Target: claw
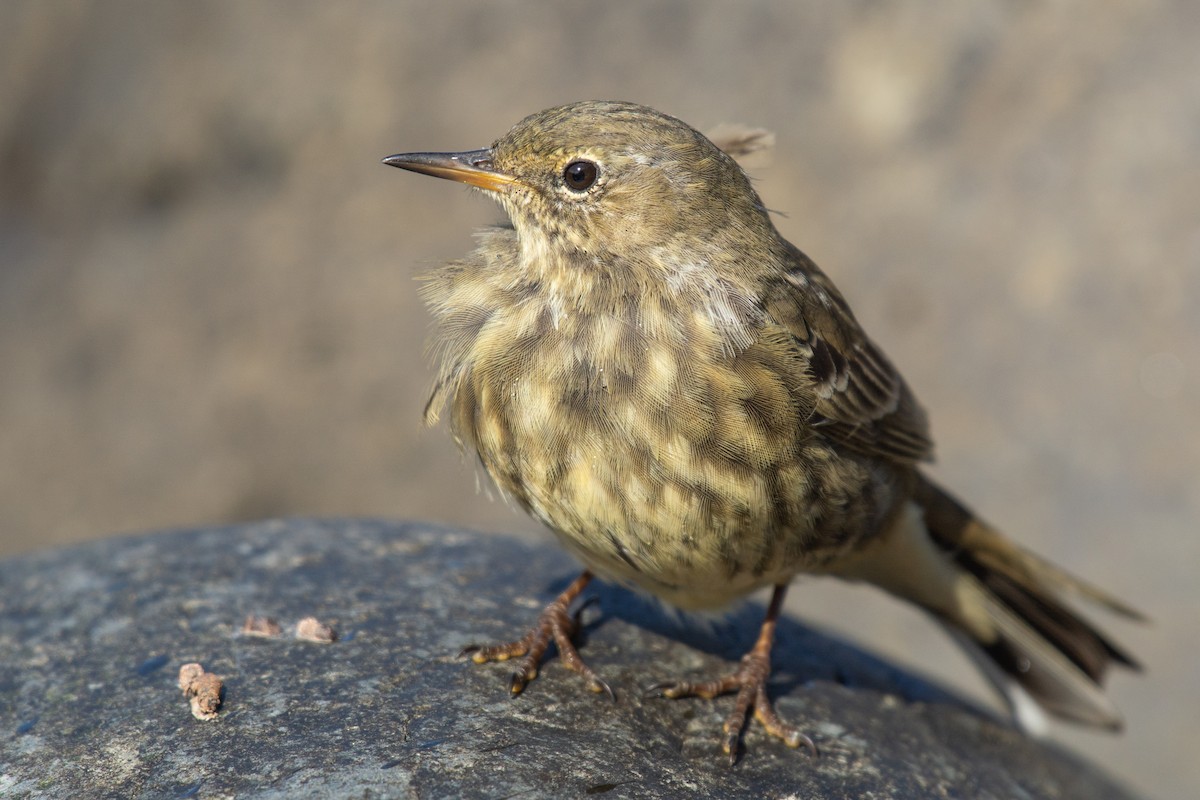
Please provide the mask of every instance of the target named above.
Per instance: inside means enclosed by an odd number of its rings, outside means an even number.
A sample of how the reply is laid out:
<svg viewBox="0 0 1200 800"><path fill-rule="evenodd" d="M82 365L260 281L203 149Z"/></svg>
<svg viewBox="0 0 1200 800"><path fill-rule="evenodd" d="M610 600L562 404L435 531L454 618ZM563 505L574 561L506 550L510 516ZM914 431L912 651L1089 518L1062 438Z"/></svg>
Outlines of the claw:
<svg viewBox="0 0 1200 800"><path fill-rule="evenodd" d="M735 732L728 735L723 745L723 750L728 756L728 765L730 768L735 767L738 759L738 748L739 732Z"/></svg>
<svg viewBox="0 0 1200 800"><path fill-rule="evenodd" d="M607 695L609 699L615 703L616 699L615 694L609 685L604 681L593 675L588 684L589 690L598 694L602 693Z"/></svg>

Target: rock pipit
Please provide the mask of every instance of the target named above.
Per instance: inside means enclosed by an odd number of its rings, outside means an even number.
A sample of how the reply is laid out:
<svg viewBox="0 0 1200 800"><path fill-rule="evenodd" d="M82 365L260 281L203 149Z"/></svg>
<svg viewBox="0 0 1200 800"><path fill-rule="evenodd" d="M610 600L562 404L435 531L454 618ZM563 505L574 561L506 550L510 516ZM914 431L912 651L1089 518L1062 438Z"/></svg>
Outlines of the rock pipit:
<svg viewBox="0 0 1200 800"><path fill-rule="evenodd" d="M859 325L839 290L811 260L779 234L747 177L733 159L690 126L649 108L621 102L581 102L533 114L485 149L453 153L408 153L383 159L389 165L474 185L500 201L512 225L485 231L475 252L428 275L422 292L439 325L435 349L441 368L425 417L432 424L446 408L458 442L474 450L495 483L553 531L587 568L522 639L506 644L468 649L477 662L521 658L510 685L517 694L533 679L550 641L593 691L611 691L575 651L570 606L594 574L640 588L684 609L716 608L767 585L775 588L758 641L732 673L711 681L662 683L653 688L667 697L737 693L723 745L733 760L748 711L792 747L813 742L777 716L766 693L775 623L788 583L800 573L869 581L922 607L960 635L1027 724L1041 708L1073 721L1115 730L1121 718L1099 687L1109 664L1135 662L1057 598L1066 589L1131 617L1137 612L1013 544L924 477L917 466L932 455L926 417L901 375Z"/></svg>

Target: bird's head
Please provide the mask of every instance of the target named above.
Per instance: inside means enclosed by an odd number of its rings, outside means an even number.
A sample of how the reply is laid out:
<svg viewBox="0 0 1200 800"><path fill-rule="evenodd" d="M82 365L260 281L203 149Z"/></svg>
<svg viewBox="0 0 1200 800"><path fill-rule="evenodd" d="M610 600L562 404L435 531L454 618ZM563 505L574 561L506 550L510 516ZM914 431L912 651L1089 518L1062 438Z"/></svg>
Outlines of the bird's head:
<svg viewBox="0 0 1200 800"><path fill-rule="evenodd" d="M525 118L488 148L456 153L409 153L386 157L385 164L458 181L486 190L505 206L525 252L535 260L564 254L577 263L603 265L617 261L644 262L668 269L681 258L697 260L708 250L729 252L745 242L774 238L772 226L745 173L734 160L688 124L647 107L626 102L584 101L545 110Z"/></svg>

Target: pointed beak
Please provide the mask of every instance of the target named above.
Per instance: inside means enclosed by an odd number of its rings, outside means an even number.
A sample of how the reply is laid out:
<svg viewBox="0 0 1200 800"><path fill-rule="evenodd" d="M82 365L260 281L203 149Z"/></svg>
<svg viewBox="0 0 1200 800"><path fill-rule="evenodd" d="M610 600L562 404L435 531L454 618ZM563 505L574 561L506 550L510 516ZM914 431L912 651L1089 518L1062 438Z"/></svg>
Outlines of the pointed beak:
<svg viewBox="0 0 1200 800"><path fill-rule="evenodd" d="M495 192L503 191L510 185L517 182L515 177L493 169L492 152L490 148L454 153L411 153L392 155L381 160L384 164L441 178L457 181Z"/></svg>

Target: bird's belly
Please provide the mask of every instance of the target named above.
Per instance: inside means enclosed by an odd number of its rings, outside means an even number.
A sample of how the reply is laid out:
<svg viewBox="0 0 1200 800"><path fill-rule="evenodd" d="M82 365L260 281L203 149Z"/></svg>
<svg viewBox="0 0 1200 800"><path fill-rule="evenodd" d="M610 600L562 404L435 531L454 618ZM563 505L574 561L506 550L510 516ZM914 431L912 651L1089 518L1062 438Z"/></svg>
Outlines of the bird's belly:
<svg viewBox="0 0 1200 800"><path fill-rule="evenodd" d="M734 472L721 463L691 460L681 469L675 453L659 451L650 470L645 469L646 447L610 443L601 453L577 454L559 481L523 481L531 512L549 525L566 547L597 573L645 589L682 608L720 607L758 587L788 580L809 558L802 543L813 539L812 521L801 518L783 524L780 518L787 512L773 492L768 475L746 471Z"/></svg>
<svg viewBox="0 0 1200 800"><path fill-rule="evenodd" d="M798 572L816 569L837 556L876 524L875 477L866 463L842 457L804 426L788 395L764 376L743 369L743 379L733 381L728 365L692 363L689 380L677 380L673 394L657 392L636 376L566 375L557 380L536 380L531 373L490 387L481 382L472 394L476 403L474 440L482 461L495 481L556 533L565 546L598 574L642 588L684 608L718 607L761 586L785 582ZM778 403L775 418L755 410L754 403Z"/></svg>

